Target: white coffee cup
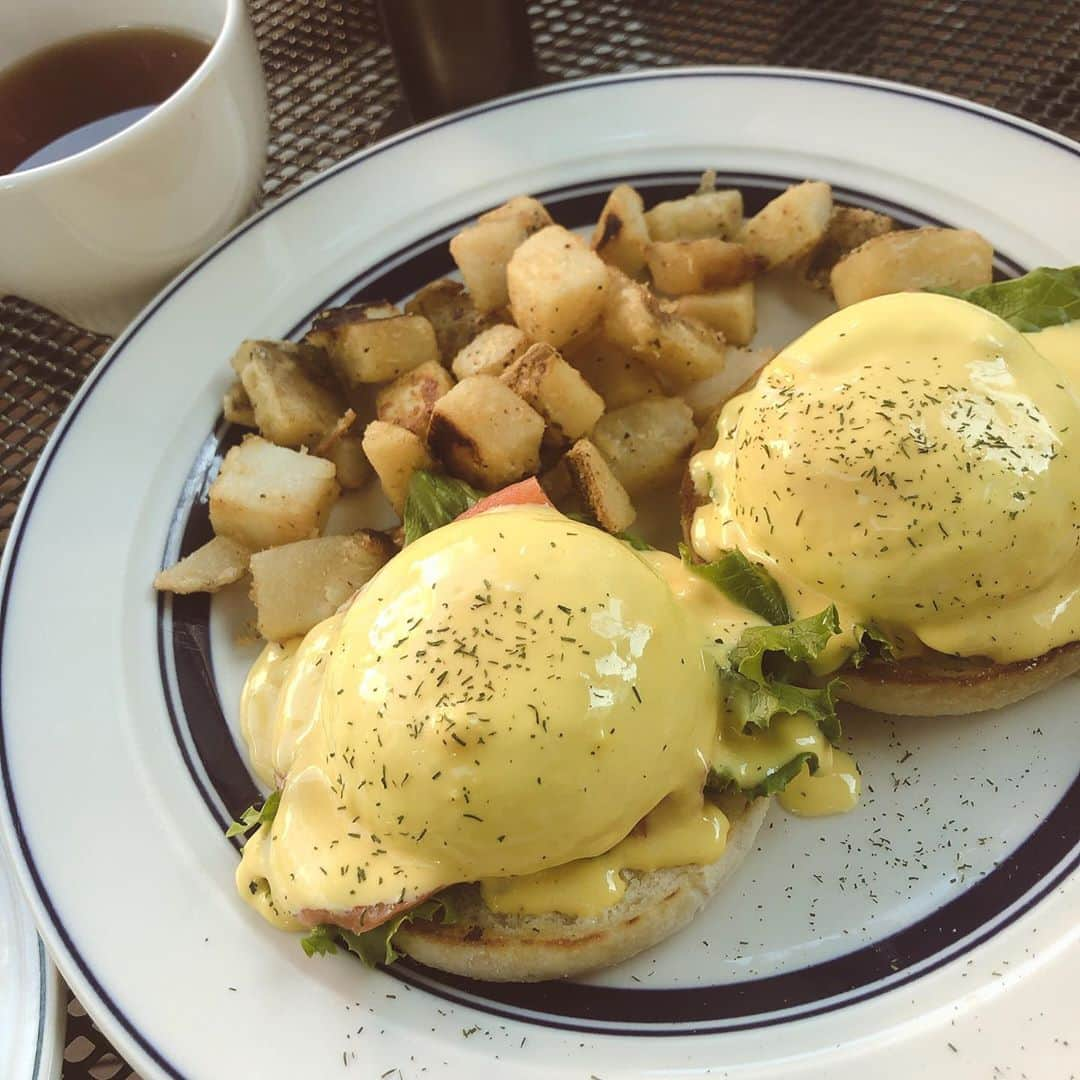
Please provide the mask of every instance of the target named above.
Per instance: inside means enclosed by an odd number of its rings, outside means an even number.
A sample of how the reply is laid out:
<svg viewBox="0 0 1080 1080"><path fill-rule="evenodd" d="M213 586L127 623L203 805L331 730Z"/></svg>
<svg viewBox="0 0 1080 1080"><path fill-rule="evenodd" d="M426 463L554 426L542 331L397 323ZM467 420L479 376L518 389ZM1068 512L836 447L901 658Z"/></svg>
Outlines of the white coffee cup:
<svg viewBox="0 0 1080 1080"><path fill-rule="evenodd" d="M0 68L69 37L119 27L151 26L195 34L213 42L208 55L189 79L166 101L131 126L85 150L55 162L0 176L0 294L13 293L41 304L90 329L116 335L165 282L252 210L264 170L267 140L266 87L245 0L32 0L0 0Z"/></svg>

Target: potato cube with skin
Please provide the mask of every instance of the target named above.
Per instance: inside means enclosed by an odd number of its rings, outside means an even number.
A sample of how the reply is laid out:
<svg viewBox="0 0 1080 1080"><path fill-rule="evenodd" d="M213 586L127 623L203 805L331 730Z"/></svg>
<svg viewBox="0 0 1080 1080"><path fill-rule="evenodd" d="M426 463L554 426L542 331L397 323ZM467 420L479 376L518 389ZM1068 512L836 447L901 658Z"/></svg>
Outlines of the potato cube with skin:
<svg viewBox="0 0 1080 1080"><path fill-rule="evenodd" d="M642 197L634 188L628 185L620 185L612 191L602 211L592 236L592 247L604 262L616 266L629 275L638 276L644 268L646 260L645 253L650 240L650 234L644 218Z"/></svg>
<svg viewBox="0 0 1080 1080"><path fill-rule="evenodd" d="M722 334L726 341L735 345L747 345L753 337L756 329L755 287L752 282L745 282L734 287L706 293L688 294L679 298L667 309L678 315L695 320Z"/></svg>
<svg viewBox="0 0 1080 1080"><path fill-rule="evenodd" d="M418 315L400 315L367 319L357 308L345 307L326 312L318 316L306 337L309 342L326 350L334 369L346 385L355 388L366 384L387 381L426 362L439 360L439 351L433 327L427 319Z"/></svg>
<svg viewBox="0 0 1080 1080"><path fill-rule="evenodd" d="M344 396L329 387L310 378L295 357L256 343L250 358L243 368L241 381L251 403L255 420L261 435L278 445L293 448L315 445L334 424L345 409Z"/></svg>
<svg viewBox="0 0 1080 1080"><path fill-rule="evenodd" d="M616 344L628 350L654 370L666 386L678 388L717 374L723 368L726 349L723 339L703 324L665 311L659 302L647 289L623 277L616 279L604 313L603 334Z"/></svg>
<svg viewBox="0 0 1080 1080"><path fill-rule="evenodd" d="M533 233L552 223L542 204L528 197L517 197L480 217L474 225L465 228L450 240L450 252L461 273L464 282L479 312L486 313L504 306L508 303L507 266L516 248Z"/></svg>
<svg viewBox="0 0 1080 1080"><path fill-rule="evenodd" d="M569 363L551 346L538 344L531 347L502 374L501 380L540 414L548 423L554 444L576 439L589 432L604 411L604 400Z"/></svg>
<svg viewBox="0 0 1080 1080"><path fill-rule="evenodd" d="M742 193L737 190L707 190L676 200L661 202L645 213L645 221L652 241L686 241L709 237L728 239L736 237L742 224L743 210Z"/></svg>
<svg viewBox="0 0 1080 1080"><path fill-rule="evenodd" d="M648 398L633 405L605 414L595 427L591 439L606 459L619 482L632 495L675 479L682 463L696 440L697 432L690 407L679 398Z"/></svg>
<svg viewBox="0 0 1080 1080"><path fill-rule="evenodd" d="M433 282L421 289L405 305L405 313L420 315L428 319L434 329L442 363L449 365L458 352L468 344L484 327L486 320L477 310L472 298L460 282L444 278Z"/></svg>
<svg viewBox="0 0 1080 1080"><path fill-rule="evenodd" d="M362 442L363 451L379 479L384 493L399 516L403 510L412 473L419 469L430 469L434 463L423 441L409 429L375 419L365 429Z"/></svg>
<svg viewBox="0 0 1080 1080"><path fill-rule="evenodd" d="M323 350L308 343L273 339L246 339L238 346L230 360L231 365L238 377L242 377L245 367L254 359L270 356L276 359L290 359L311 378L320 383L334 387L334 378L330 370L328 358Z"/></svg>
<svg viewBox="0 0 1080 1080"><path fill-rule="evenodd" d="M690 241L655 242L650 245L647 252L648 265L656 288L671 295L703 292L732 287L756 277L765 269L766 263L762 256L752 253L741 244L716 238L706 238Z"/></svg>
<svg viewBox="0 0 1080 1080"><path fill-rule="evenodd" d="M532 340L559 347L589 332L603 313L609 273L601 259L579 237L560 226L548 226L533 235L516 250L507 267L507 279L512 310L517 324Z"/></svg>
<svg viewBox="0 0 1080 1080"><path fill-rule="evenodd" d="M376 395L376 411L378 419L407 428L422 439L426 438L427 428L434 403L454 385L454 378L437 361L429 361L410 371L380 389Z"/></svg>
<svg viewBox="0 0 1080 1080"><path fill-rule="evenodd" d="M596 446L587 439L580 439L564 456L566 470L573 488L592 516L602 528L611 533L621 533L633 523L636 513L629 496Z"/></svg>
<svg viewBox="0 0 1080 1080"><path fill-rule="evenodd" d="M539 451L545 428L544 420L537 412L497 378L489 375L478 375L464 379L435 404L428 433L429 445L450 473L480 488L494 490L537 472L540 464Z"/></svg>
<svg viewBox="0 0 1080 1080"><path fill-rule="evenodd" d="M305 634L318 623L331 616L361 588L394 553L394 547L383 534L364 531L351 535L337 535L297 542L257 553L251 559L252 584L251 595L256 607L258 632L266 639L279 642Z"/></svg>
<svg viewBox="0 0 1080 1080"><path fill-rule="evenodd" d="M158 573L154 580L154 589L181 594L200 592L213 592L240 579L247 571L251 553L248 548L225 536L215 536L208 542L174 564Z"/></svg>
<svg viewBox="0 0 1080 1080"><path fill-rule="evenodd" d="M890 216L867 209L842 206L836 206L833 210L825 235L815 249L809 253L802 267L802 274L809 285L821 289L828 289L831 270L843 257L873 237L898 229L897 222Z"/></svg>
<svg viewBox="0 0 1080 1080"><path fill-rule="evenodd" d="M836 264L832 271L830 281L838 306L843 307L875 296L930 287L964 290L992 281L993 248L986 239L975 231L943 228L921 228L886 233L868 240Z"/></svg>
<svg viewBox="0 0 1080 1080"><path fill-rule="evenodd" d="M241 382L237 380L228 388L223 396L222 407L225 421L243 426L253 428L257 426L251 402Z"/></svg>
<svg viewBox="0 0 1080 1080"><path fill-rule="evenodd" d="M588 383L602 398L607 409L616 409L650 396L664 396L664 391L654 371L630 352L600 336L593 336L575 348L572 354L566 354L566 358L583 376Z"/></svg>
<svg viewBox="0 0 1080 1080"><path fill-rule="evenodd" d="M751 253L763 257L769 269L793 263L804 257L817 246L825 234L832 214L832 190L828 183L817 181L808 181L788 188L743 225L740 239Z"/></svg>
<svg viewBox="0 0 1080 1080"><path fill-rule="evenodd" d="M452 369L455 376L459 380L478 374L499 375L512 363L529 348L531 343L525 333L518 328L508 324L498 324L481 332L453 358Z"/></svg>
<svg viewBox="0 0 1080 1080"><path fill-rule="evenodd" d="M258 436L249 435L238 445L229 450L209 491L210 520L216 534L230 538L254 551L320 535L331 506L339 494L334 464L321 458L278 446Z"/></svg>

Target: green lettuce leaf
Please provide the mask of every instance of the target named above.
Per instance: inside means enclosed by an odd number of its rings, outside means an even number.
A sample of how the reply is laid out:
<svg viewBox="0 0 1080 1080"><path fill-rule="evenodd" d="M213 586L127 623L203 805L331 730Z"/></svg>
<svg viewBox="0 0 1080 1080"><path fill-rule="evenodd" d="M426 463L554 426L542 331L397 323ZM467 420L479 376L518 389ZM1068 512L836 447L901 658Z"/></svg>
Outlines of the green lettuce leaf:
<svg viewBox="0 0 1080 1080"><path fill-rule="evenodd" d="M783 679L765 677L759 682L745 678L734 672L726 672L723 676L727 706L736 719L737 726L742 730L752 726L764 730L778 713L789 714L805 713L813 719L827 738L834 742L840 737L841 729L836 710L837 691L841 683L839 679L832 679L822 688L801 687Z"/></svg>
<svg viewBox="0 0 1080 1080"><path fill-rule="evenodd" d="M347 929L327 924L318 925L299 941L307 957L337 954L339 943L359 957L366 966L373 967L379 964L390 965L401 955L393 946L393 938L404 924L417 920L453 923L457 920L457 912L452 902L445 895L427 900L413 908L364 933L356 933Z"/></svg>
<svg viewBox="0 0 1080 1080"><path fill-rule="evenodd" d="M865 661L873 659L879 659L891 661L896 659L896 647L889 637L873 624L857 624L854 628L854 634L857 644L856 650L852 654L849 659L855 668L859 668Z"/></svg>
<svg viewBox="0 0 1080 1080"><path fill-rule="evenodd" d="M728 662L733 671L764 686L770 673L770 661L782 657L796 663L812 661L818 658L832 636L840 631L838 613L833 604L818 614L804 619L766 627L748 627L729 654Z"/></svg>
<svg viewBox="0 0 1080 1080"><path fill-rule="evenodd" d="M680 545L680 554L687 568L712 584L732 601L744 607L775 625L789 623L791 616L785 599L777 583L761 566L751 563L743 553L737 550L726 551L719 559L709 563L695 563L685 545Z"/></svg>
<svg viewBox="0 0 1080 1080"><path fill-rule="evenodd" d="M337 953L338 949L335 940L337 928L325 924L316 926L299 941L304 952L309 958L318 955L332 955Z"/></svg>
<svg viewBox="0 0 1080 1080"><path fill-rule="evenodd" d="M635 550L642 551L647 551L656 550L653 546L637 534L631 531L627 530L617 534L617 538L621 540Z"/></svg>
<svg viewBox="0 0 1080 1080"><path fill-rule="evenodd" d="M231 838L238 835L245 834L263 824L269 824L274 820L280 800L280 791L276 790L269 795L261 806L252 805L243 812L238 820L234 820L226 830L226 837Z"/></svg>
<svg viewBox="0 0 1080 1080"><path fill-rule="evenodd" d="M798 774L804 764L808 764L811 773L816 772L818 765L818 760L815 754L807 752L797 754L786 763L769 772L762 781L741 793L751 798L772 796L781 792ZM710 768L705 786L706 792L710 794L721 794L739 789L734 777L725 771Z"/></svg>
<svg viewBox="0 0 1080 1080"><path fill-rule="evenodd" d="M833 635L839 632L839 621L835 607L831 605L817 615L778 626L747 628L729 654L720 675L728 710L734 717L739 730L767 729L775 715L804 713L813 719L828 739L835 742L842 733L836 711L836 695L841 682L835 678L822 687L800 686L805 677L804 663L817 659Z"/></svg>
<svg viewBox="0 0 1080 1080"><path fill-rule="evenodd" d="M1019 278L997 282L963 291L942 288L929 290L960 298L994 313L1022 332L1032 332L1080 319L1080 266L1059 269L1041 267Z"/></svg>
<svg viewBox="0 0 1080 1080"><path fill-rule="evenodd" d="M411 477L403 513L404 537L406 546L424 535L451 522L481 499L482 495L468 484L454 478L424 470L416 470Z"/></svg>

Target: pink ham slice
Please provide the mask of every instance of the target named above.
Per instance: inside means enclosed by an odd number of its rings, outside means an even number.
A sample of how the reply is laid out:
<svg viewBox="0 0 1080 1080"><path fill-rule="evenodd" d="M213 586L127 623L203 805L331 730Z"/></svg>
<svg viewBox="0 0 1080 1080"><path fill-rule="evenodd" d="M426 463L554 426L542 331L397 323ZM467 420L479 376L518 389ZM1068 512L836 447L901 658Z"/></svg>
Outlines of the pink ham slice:
<svg viewBox="0 0 1080 1080"><path fill-rule="evenodd" d="M335 925L359 934L373 929L418 906L434 894L434 891L396 903L381 903L356 907L347 911L338 912L316 909L305 909L298 912L297 919L307 926L312 927L323 924Z"/></svg>

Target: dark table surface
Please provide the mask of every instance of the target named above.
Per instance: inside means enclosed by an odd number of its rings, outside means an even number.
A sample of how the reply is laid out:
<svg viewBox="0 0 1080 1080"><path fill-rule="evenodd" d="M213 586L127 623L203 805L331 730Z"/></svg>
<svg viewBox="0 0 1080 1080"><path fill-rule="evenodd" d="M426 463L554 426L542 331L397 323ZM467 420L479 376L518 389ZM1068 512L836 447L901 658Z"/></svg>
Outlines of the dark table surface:
<svg viewBox="0 0 1080 1080"><path fill-rule="evenodd" d="M815 68L891 79L965 97L1024 117L1073 138L1080 138L1080 0L970 0L700 0L538 0L527 5L538 64L544 79L567 79L625 70L691 64L749 64ZM262 200L269 201L379 137L401 120L403 101L393 57L380 26L374 0L250 0L268 85L271 133ZM42 448L63 409L109 345L109 339L88 333L15 296L0 298L0 545L6 539L15 509ZM111 1049L75 1000L68 1005L64 1076L73 1080L121 1080L135 1075Z"/></svg>

